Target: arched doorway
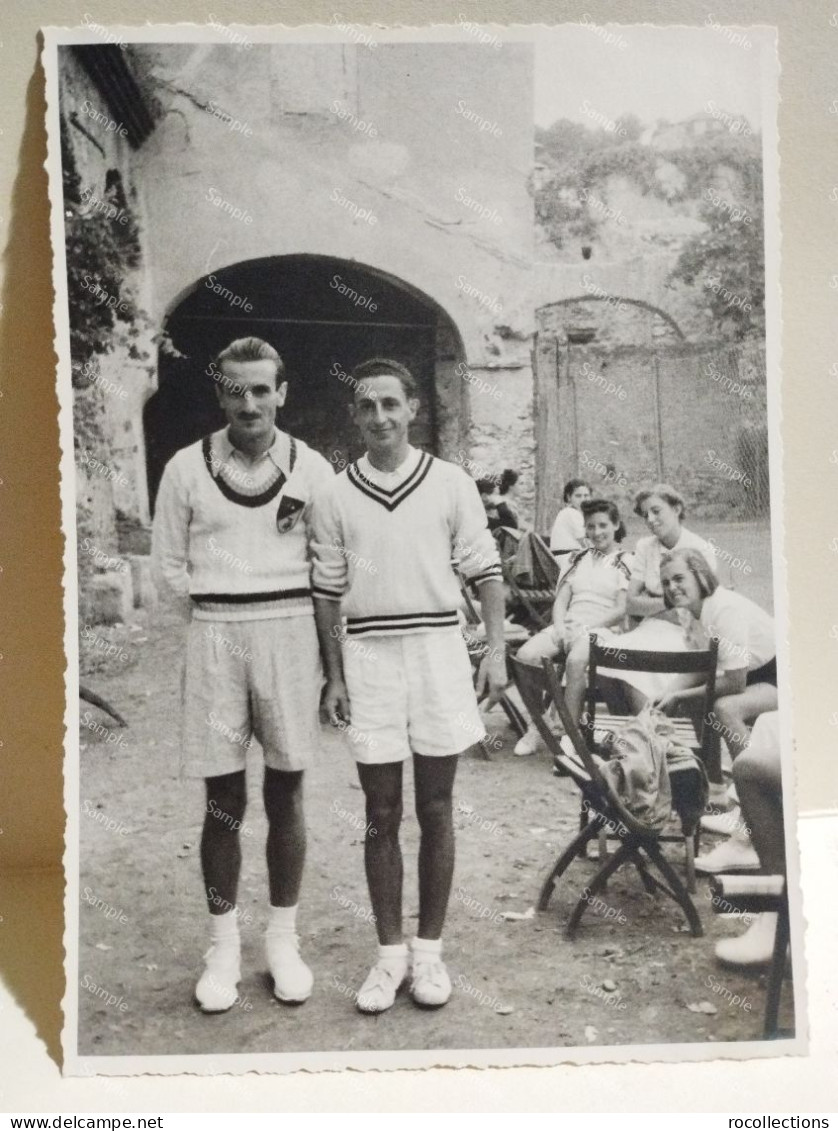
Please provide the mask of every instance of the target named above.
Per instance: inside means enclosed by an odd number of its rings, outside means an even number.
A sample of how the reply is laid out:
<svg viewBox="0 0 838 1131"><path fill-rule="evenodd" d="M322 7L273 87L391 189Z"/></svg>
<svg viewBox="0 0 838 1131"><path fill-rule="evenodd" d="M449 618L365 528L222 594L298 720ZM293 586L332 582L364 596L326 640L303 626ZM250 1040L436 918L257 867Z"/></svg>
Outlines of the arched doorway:
<svg viewBox="0 0 838 1131"><path fill-rule="evenodd" d="M152 509L164 466L175 452L224 424L208 367L213 357L233 339L253 334L273 344L285 362L290 392L277 424L334 461L355 457L363 450L347 413L352 391L345 377L357 363L371 356L390 356L408 365L420 384L422 406L411 433L413 443L437 455L451 456L462 443L466 428L465 384L453 375L464 354L461 339L450 317L435 302L395 277L357 263L322 256L298 255L252 260L214 272L199 280L171 311L165 321L166 344L160 348L158 389L145 406L144 421L150 504Z"/></svg>

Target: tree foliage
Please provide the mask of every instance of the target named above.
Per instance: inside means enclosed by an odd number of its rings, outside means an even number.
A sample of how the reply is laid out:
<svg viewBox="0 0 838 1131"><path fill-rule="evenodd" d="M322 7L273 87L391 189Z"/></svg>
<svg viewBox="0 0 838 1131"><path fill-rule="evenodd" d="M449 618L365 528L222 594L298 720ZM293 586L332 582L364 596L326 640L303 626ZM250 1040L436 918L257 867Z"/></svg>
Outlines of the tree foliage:
<svg viewBox="0 0 838 1131"><path fill-rule="evenodd" d="M85 450L108 465L111 460L110 432L101 385L97 382L100 360L121 346L136 360L144 360L149 356L139 348L138 339L149 320L138 302L131 278L141 262L140 231L116 169L109 172L104 190L82 185L67 124L62 115L60 126L63 179L63 196L73 394L74 442L77 455L77 529L80 548L86 537L101 549L116 549L113 499L102 499L110 485L90 472L90 461L84 457ZM85 592L87 581L94 569L91 557L79 549L78 561L81 592Z"/></svg>
<svg viewBox="0 0 838 1131"><path fill-rule="evenodd" d="M707 308L725 337L738 340L764 327L764 234L762 214L762 166L758 148L727 132L701 137L679 147L662 149L640 142L644 127L635 116L624 116L617 121L616 129L592 128L563 118L536 132L541 168L533 195L537 221L554 247L561 249L569 238L594 243L605 219L602 203L606 201L608 179L617 176L630 180L642 195L651 195L676 207L681 204L702 220L705 230L683 242L669 279L696 288L696 302ZM717 186L722 168L734 173L743 189L736 202L747 211L749 221L733 219L731 211L709 201L707 192ZM680 178L661 175L666 166L679 170Z"/></svg>
<svg viewBox="0 0 838 1131"><path fill-rule="evenodd" d="M91 364L114 349L117 344L126 344L132 357L141 358L136 342L146 320L127 275L139 266L141 252L138 226L118 177L113 177L99 199L102 207L92 205L92 192L82 187L66 125L62 117L61 126L65 237L69 307L70 338L74 385L89 386Z"/></svg>
<svg viewBox="0 0 838 1131"><path fill-rule="evenodd" d="M761 203L752 212L748 210L749 222L731 219L725 211L710 204L703 206L701 214L706 227L704 231L688 240L681 250L670 276L670 281L678 281L699 288L715 322L726 338L734 340L743 339L752 333L764 331L765 278L764 273L764 228Z"/></svg>

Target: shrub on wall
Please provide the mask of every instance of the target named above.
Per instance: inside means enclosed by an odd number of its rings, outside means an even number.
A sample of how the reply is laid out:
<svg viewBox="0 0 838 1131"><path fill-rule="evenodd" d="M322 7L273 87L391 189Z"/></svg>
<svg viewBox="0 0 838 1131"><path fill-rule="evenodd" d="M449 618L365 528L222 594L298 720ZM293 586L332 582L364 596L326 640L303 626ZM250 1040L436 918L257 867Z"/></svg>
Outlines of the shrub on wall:
<svg viewBox="0 0 838 1131"><path fill-rule="evenodd" d="M595 245L600 227L607 221L607 184L616 175L633 183L641 194L663 200L687 216L697 211L705 229L696 236L673 242L670 235L662 237L663 245L672 244L673 264L670 283L689 286L696 311L707 311L721 337L737 341L764 333L764 237L762 215L762 164L758 151L731 135L699 139L663 151L640 141L636 120L622 117L609 128L594 129L562 119L535 133L543 154L543 171L533 192L536 221L549 242L560 250L568 240L579 239ZM728 201L716 188L721 170L735 177L742 189L736 201ZM678 171L680 178L665 177L660 174L667 165Z"/></svg>
<svg viewBox="0 0 838 1131"><path fill-rule="evenodd" d="M130 276L141 264L141 249L138 226L116 171L110 172L104 191L82 186L67 125L62 115L60 126L72 379L74 394L74 439L77 475L77 522L79 549L79 575L81 587L95 568L91 556L82 549L85 537L105 553L116 549L114 511L110 481L95 469L111 465L111 450L107 417L100 378L100 360L122 345L135 360L143 360L149 356L138 347L138 339L148 320L138 304Z"/></svg>

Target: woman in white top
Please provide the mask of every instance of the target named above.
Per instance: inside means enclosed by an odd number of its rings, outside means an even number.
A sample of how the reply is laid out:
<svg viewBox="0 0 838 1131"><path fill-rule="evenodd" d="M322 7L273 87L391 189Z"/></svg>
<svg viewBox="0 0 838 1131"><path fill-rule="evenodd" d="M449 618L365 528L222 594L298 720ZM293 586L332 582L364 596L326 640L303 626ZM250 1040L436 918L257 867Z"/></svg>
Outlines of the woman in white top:
<svg viewBox="0 0 838 1131"><path fill-rule="evenodd" d="M751 600L738 593L722 588L699 552L688 549L666 555L661 564L661 578L667 607L687 610L700 632L699 643L718 640L718 671L713 708L714 726L724 738L733 759L748 747L749 725L762 713L776 710L778 706L774 619ZM688 706L704 695L704 686L691 685L690 677L679 677L677 686L669 689L657 704L666 711L679 702Z"/></svg>
<svg viewBox="0 0 838 1131"><path fill-rule="evenodd" d="M550 550L560 559L570 552L584 548L585 528L581 508L583 502L591 498L591 489L588 483L581 479L571 479L564 485L563 500L566 505L558 513L551 532L550 541Z"/></svg>
<svg viewBox="0 0 838 1131"><path fill-rule="evenodd" d="M684 549L695 549L702 552L713 575L717 569L715 552L710 544L684 526L685 502L680 493L667 484L657 484L651 488L642 490L636 494L634 512L645 519L651 533L637 541L627 597L628 616L641 619L638 625L615 641L612 634L598 633L598 642L606 646L618 644L620 650L680 651L685 648L684 627L687 621L666 606L660 576L660 565L663 554ZM674 677L665 673L621 672L603 668L600 674L623 684L630 709L639 712L648 699L655 699L664 693ZM622 714L626 705L616 700L612 706L610 688L603 688L611 708Z"/></svg>
<svg viewBox="0 0 838 1131"><path fill-rule="evenodd" d="M553 610L553 623L529 639L517 653L517 659L539 667L543 658L555 658L561 654L566 656L567 700L569 708L576 718L580 716L585 693L589 650L588 631L595 627L622 626L625 620L626 596L629 584L631 557L620 550L619 544L625 532L617 506L609 500L598 499L581 502L586 536L591 546L570 555L559 580ZM540 741L537 729L532 724L515 747L514 753L519 756L534 754Z"/></svg>

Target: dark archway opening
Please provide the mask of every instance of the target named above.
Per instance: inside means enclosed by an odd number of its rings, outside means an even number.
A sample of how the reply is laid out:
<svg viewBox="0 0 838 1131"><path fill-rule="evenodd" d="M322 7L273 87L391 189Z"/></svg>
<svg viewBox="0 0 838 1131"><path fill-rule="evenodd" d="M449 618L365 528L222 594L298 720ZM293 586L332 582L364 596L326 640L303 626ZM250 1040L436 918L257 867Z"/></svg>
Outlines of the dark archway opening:
<svg viewBox="0 0 838 1131"><path fill-rule="evenodd" d="M152 510L164 466L175 452L225 424L208 366L213 357L234 339L252 334L273 344L284 360L289 384L288 398L278 417L278 426L305 441L335 463L361 455L362 445L347 413L353 390L345 377L358 362L373 356L388 356L405 363L418 378L422 408L410 434L413 443L435 454L450 454L462 440L465 413L441 411L440 396L444 385L448 391L443 403L464 407L462 384L452 375L458 361L465 358L459 336L449 317L434 301L394 277L353 262L320 256L297 255L248 261L204 276L168 316L164 329L172 347L160 347L158 389L145 405L144 420L150 506Z"/></svg>

